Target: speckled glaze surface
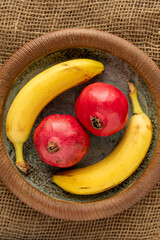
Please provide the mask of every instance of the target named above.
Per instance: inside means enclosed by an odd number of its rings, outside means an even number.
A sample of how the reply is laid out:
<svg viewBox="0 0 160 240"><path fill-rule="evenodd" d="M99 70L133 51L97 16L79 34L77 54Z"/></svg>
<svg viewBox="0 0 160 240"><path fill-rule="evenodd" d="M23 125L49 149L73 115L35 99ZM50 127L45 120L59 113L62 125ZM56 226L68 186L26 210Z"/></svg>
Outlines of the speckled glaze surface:
<svg viewBox="0 0 160 240"><path fill-rule="evenodd" d="M46 46L50 46L50 49L40 50L40 53L30 59L26 60L26 68L19 69L19 73L16 79L13 71L13 77L11 77L6 89L1 93L3 100L2 135L1 135L3 146L1 143L2 173L2 179L17 196L29 205L38 210L46 214L56 217L75 220L84 220L95 219L110 216L126 209L131 206L144 196L158 181L158 172L156 172L154 163L159 165L158 155L159 153L158 146L159 142L158 138L159 128L158 124L159 120L159 113L157 109L159 102L159 96L155 91L155 85L151 83L150 75L153 71L157 81L158 77L156 65L152 62L152 69L148 69L148 80L145 74L145 66L143 70L143 59L139 63L132 61L133 55L128 63L127 60L130 53L132 54L132 45L129 45L131 52L126 46L126 56L122 51L124 46L129 43L111 35L109 52L103 46L107 42L107 35L98 31L89 30L87 39L87 30L84 30L86 37L84 43L83 30L73 30L71 35L58 32L55 38L63 38L67 35L71 40L67 47L64 46L62 40L53 47L49 43L48 36L44 39L39 38L37 46L46 43ZM36 127L44 117L55 113L75 115L74 105L77 98L85 86L91 83L99 81L111 84L119 88L126 96L129 102L129 118L132 114L132 107L128 95L128 88L127 81L132 80L136 85L141 106L145 113L150 117L153 127L153 139L149 150L145 158L137 170L127 179L122 183L115 187L102 193L88 196L83 196L71 194L66 192L52 182L52 174L59 169L51 166L50 166L41 161L35 149L33 142L33 133ZM29 138L24 145L24 157L30 166L30 171L26 176L15 167L15 152L11 142L7 139L5 131L5 121L7 113L11 103L18 92L30 79L45 69L57 63L76 58L88 58L100 61L105 65L105 72L86 83L78 86L63 93L47 105L40 114L35 123ZM85 157L77 164L71 168L76 168L89 165L101 160L113 150L122 137L125 129L109 137L98 137L90 134L91 141L89 150ZM154 180L147 184L145 176L149 170L148 176ZM95 36L99 37L97 47L92 44ZM7 65L1 71L3 77L7 73L6 69ZM121 51L117 54L116 49L119 43L121 47ZM73 38L75 34L79 43L74 44ZM160 87L158 82L157 91ZM91 37L91 44L88 43ZM112 37L116 43L112 42ZM146 61L151 61L148 57ZM6 168L7 164L11 168ZM14 60L14 56L10 60ZM141 51L135 48L136 51ZM32 52L30 48L27 49ZM5 167L5 160L7 162ZM142 69L138 66L141 65Z"/></svg>

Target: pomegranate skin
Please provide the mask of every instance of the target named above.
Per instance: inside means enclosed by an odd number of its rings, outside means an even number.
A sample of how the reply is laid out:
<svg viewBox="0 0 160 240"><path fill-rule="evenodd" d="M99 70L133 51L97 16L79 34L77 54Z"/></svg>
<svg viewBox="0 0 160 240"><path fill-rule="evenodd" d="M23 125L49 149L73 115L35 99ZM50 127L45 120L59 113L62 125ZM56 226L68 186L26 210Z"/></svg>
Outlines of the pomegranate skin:
<svg viewBox="0 0 160 240"><path fill-rule="evenodd" d="M37 151L42 161L50 165L58 167L63 167L63 168L72 166L79 162L83 158L87 152L89 148L90 143L90 139L88 134L75 117L71 115L53 114L43 119L37 127L34 132L33 137L34 144Z"/></svg>
<svg viewBox="0 0 160 240"><path fill-rule="evenodd" d="M93 134L99 136L108 136L113 134L123 129L127 123L128 119L128 114L129 108L128 101L125 95L117 88L112 85L105 83L97 82L91 84L84 88L80 95L77 99L75 105L75 112L78 119L85 128Z"/></svg>

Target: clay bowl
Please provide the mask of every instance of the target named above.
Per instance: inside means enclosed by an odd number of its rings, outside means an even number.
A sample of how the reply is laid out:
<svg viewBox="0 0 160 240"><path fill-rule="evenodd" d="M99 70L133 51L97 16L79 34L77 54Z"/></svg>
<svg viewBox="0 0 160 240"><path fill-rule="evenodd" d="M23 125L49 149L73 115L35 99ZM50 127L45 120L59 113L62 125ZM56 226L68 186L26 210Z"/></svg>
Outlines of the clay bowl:
<svg viewBox="0 0 160 240"><path fill-rule="evenodd" d="M146 195L156 185L159 180L160 170L160 144L159 140L160 100L160 71L154 62L144 53L127 41L111 34L95 30L79 29L66 29L68 30L58 31L44 35L26 44L13 54L9 60L5 63L0 72L0 99L1 105L0 138L0 175L3 181L6 185L15 195L29 206L45 214L58 218L74 220L90 220L108 217L121 212L131 207ZM145 158L137 170L127 179L122 183L115 187L102 193L88 196L81 196L67 193L53 183L52 182L52 175L57 169L42 162L38 156L33 144L33 131L41 120L46 116L50 114L57 113L70 114L75 115L74 110L74 104L76 99L84 87L92 82L101 81L110 83L118 87L128 98L128 88L127 83L128 79L134 81L137 87L141 106L146 113L151 119L153 127L153 139L149 150ZM27 176L17 169L15 165L15 153L11 142L7 139L5 131L5 123L6 115L12 101L20 89L34 76L43 70L55 64L69 59L80 58L94 59L103 62L105 66L105 72L86 83L67 91L59 96L44 108L34 125L33 129L28 140L24 145L24 155L25 159L30 165L30 170ZM102 138L91 135L91 145L89 151L83 160L74 167L85 166L97 162L112 151L120 140L125 130L125 129L109 137ZM129 118L132 114L132 108L129 100Z"/></svg>

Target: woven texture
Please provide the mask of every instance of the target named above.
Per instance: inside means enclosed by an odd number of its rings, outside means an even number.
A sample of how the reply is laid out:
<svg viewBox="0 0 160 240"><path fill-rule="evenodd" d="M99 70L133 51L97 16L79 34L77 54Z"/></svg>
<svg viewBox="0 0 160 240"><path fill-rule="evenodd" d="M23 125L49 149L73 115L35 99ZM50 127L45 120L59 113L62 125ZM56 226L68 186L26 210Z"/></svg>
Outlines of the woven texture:
<svg viewBox="0 0 160 240"><path fill-rule="evenodd" d="M109 1L101 0L46 0L1 0L0 5L0 66L20 47L29 41L42 34L61 29L72 28L93 28L110 32L130 41L146 53L160 66L160 0L107 0ZM56 219L46 216L28 207L18 199L5 187L3 183L0 183L0 239L5 240L27 240L25 239L47 240L51 239L58 240L82 240L86 239L103 240L151 240L160 240L160 184L156 186L148 196L129 210L110 218L84 222L75 222Z"/></svg>

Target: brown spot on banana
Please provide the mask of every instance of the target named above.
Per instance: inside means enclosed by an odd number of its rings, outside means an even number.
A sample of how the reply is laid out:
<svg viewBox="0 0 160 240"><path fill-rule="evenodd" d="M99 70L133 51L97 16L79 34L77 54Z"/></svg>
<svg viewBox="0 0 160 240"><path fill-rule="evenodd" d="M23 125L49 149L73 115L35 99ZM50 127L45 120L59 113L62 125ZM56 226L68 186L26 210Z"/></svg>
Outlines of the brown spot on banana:
<svg viewBox="0 0 160 240"><path fill-rule="evenodd" d="M151 125L147 125L147 127L146 125L147 129L151 130L152 129Z"/></svg>
<svg viewBox="0 0 160 240"><path fill-rule="evenodd" d="M141 127L138 125L135 127L136 129L137 130Z"/></svg>

